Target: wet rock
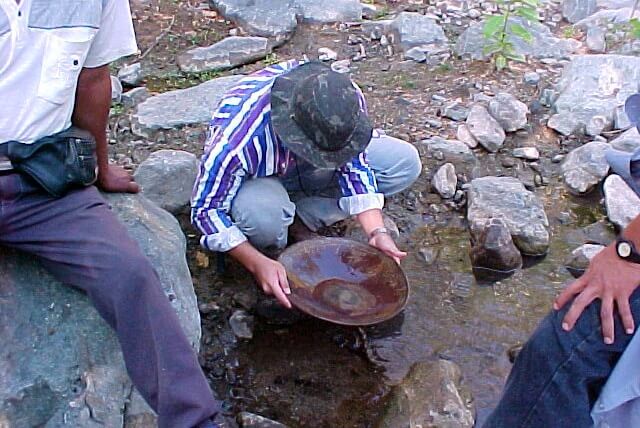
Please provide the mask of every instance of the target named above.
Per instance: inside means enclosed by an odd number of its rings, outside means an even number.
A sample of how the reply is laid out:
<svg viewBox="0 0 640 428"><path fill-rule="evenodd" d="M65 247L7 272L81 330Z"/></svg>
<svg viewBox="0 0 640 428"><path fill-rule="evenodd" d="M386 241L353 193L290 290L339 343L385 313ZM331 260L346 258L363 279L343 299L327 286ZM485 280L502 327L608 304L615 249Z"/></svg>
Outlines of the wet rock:
<svg viewBox="0 0 640 428"><path fill-rule="evenodd" d="M210 120L212 107L218 104L226 92L238 83L244 76L228 76L211 80L191 88L171 91L151 97L138 105L136 112L132 116L132 133L147 139L153 131L160 129L169 129L195 123L206 123Z"/></svg>
<svg viewBox="0 0 640 428"><path fill-rule="evenodd" d="M241 428L287 428L286 426L280 423L258 415L247 412L240 412L237 418Z"/></svg>
<svg viewBox="0 0 640 428"><path fill-rule="evenodd" d="M575 23L591 15L596 12L597 8L597 0L564 0L562 7L562 14L565 19L571 23Z"/></svg>
<svg viewBox="0 0 640 428"><path fill-rule="evenodd" d="M528 255L541 255L547 252L549 244L549 223L542 204L535 194L527 190L519 180L511 177L489 177L476 178L471 183L468 193L468 206L467 217L472 235L478 240L489 220L493 218L501 218L510 230L513 241L522 253Z"/></svg>
<svg viewBox="0 0 640 428"><path fill-rule="evenodd" d="M625 228L634 218L640 214L640 198L624 181L619 175L612 174L605 180L604 185L605 203L608 219L620 229Z"/></svg>
<svg viewBox="0 0 640 428"><path fill-rule="evenodd" d="M540 155L537 148L533 147L525 147L521 148L517 148L513 150L513 155L514 157L532 161L540 159Z"/></svg>
<svg viewBox="0 0 640 428"><path fill-rule="evenodd" d="M131 86L138 86L142 81L144 77L140 63L134 63L129 65L125 65L119 69L117 76L120 81L125 84Z"/></svg>
<svg viewBox="0 0 640 428"><path fill-rule="evenodd" d="M400 44L407 50L412 47L426 45L445 45L448 41L441 26L438 25L434 19L418 13L410 12L401 12L389 25L390 29L397 33Z"/></svg>
<svg viewBox="0 0 640 428"><path fill-rule="evenodd" d="M432 185L440 195L442 198L449 199L453 197L456 191L457 182L457 178L454 165L450 163L446 163L438 169L432 180Z"/></svg>
<svg viewBox="0 0 640 428"><path fill-rule="evenodd" d="M146 160L141 163L135 172L134 177L136 181L141 187L144 195L164 209L175 214L184 211L189 205L192 189L198 173L198 160L196 156L188 152L175 150L160 150L151 154Z"/></svg>
<svg viewBox="0 0 640 428"><path fill-rule="evenodd" d="M473 239L470 253L472 264L475 268L482 268L500 272L511 272L519 268L522 264L522 257L520 252L514 243L509 229L506 223L500 218L491 218L485 225L477 238Z"/></svg>
<svg viewBox="0 0 640 428"><path fill-rule="evenodd" d="M605 122L604 128L610 127L613 123L615 110L623 104L628 97L637 91L637 83L640 78L640 58L617 55L580 55L575 57L565 69L557 87L560 93L554 104L554 108L557 113L549 121L548 125L565 135L572 133L581 129L585 130L594 117L601 117Z"/></svg>
<svg viewBox="0 0 640 428"><path fill-rule="evenodd" d="M536 72L526 72L524 76L524 82L529 85L534 86L535 86L539 83L541 79L540 75Z"/></svg>
<svg viewBox="0 0 640 428"><path fill-rule="evenodd" d="M442 112L442 116L451 119L455 121L462 121L466 120L469 114L469 109L459 102L454 102L445 106Z"/></svg>
<svg viewBox="0 0 640 428"><path fill-rule="evenodd" d="M484 106L476 104L471 107L466 123L472 136L486 149L491 152L497 152L502 146L506 137L503 129L499 123L492 117Z"/></svg>
<svg viewBox="0 0 640 428"><path fill-rule="evenodd" d="M640 148L640 134L637 129L634 127L622 133L619 137L611 141L611 147L615 149L629 152L633 152Z"/></svg>
<svg viewBox="0 0 640 428"><path fill-rule="evenodd" d="M270 51L269 42L267 38L261 37L237 37L228 37L212 45L205 47L198 47L190 50L178 56L177 62L180 69L184 72L190 72L194 73L208 71L220 71L233 68L265 58Z"/></svg>
<svg viewBox="0 0 640 428"><path fill-rule="evenodd" d="M489 112L494 119L499 123L506 132L514 132L525 127L527 124L527 115L529 111L527 106L512 95L507 93L498 93L489 103Z"/></svg>
<svg viewBox="0 0 640 428"><path fill-rule="evenodd" d="M443 427L470 428L474 426L474 416L475 412L471 395L462 382L461 370L455 363L442 359L435 361L419 362L413 365L402 382L391 391L388 404L376 426L378 428L433 427Z"/></svg>
<svg viewBox="0 0 640 428"><path fill-rule="evenodd" d="M252 339L253 335L254 318L245 311L243 310L236 310L229 319L229 323L233 332L238 338L245 339Z"/></svg>
<svg viewBox="0 0 640 428"><path fill-rule="evenodd" d="M90 303L86 295L53 279L31 256L2 249L0 260L0 342L0 370L2 377L0 384L0 425L8 427L33 427L38 426L87 428L99 426L112 427L134 426L135 422L147 421L145 426L155 426L155 415L134 390L126 371L116 336ZM185 256L186 240L176 219L142 196L108 194L105 198L156 269L163 288L177 314L191 344L197 349L200 341L200 320L196 298Z"/></svg>
<svg viewBox="0 0 640 428"><path fill-rule="evenodd" d="M124 107L129 108L133 107L139 104L149 98L149 93L146 87L139 87L135 88L123 93L121 97L121 101Z"/></svg>
<svg viewBox="0 0 640 428"><path fill-rule="evenodd" d="M422 248L419 252L422 256L424 260L427 265L432 265L437 260L439 253L440 252L436 249L432 248Z"/></svg>
<svg viewBox="0 0 640 428"><path fill-rule="evenodd" d="M584 244L571 252L571 254L565 262L565 266L570 273L576 278L582 275L587 269L592 258L605 248L605 245L591 244Z"/></svg>
<svg viewBox="0 0 640 428"><path fill-rule="evenodd" d="M513 35L509 35L507 40L513 44L514 48L517 53L539 59L544 58L566 59L579 48L580 42L572 39L568 40L555 37L549 28L543 24L536 22L530 22L521 18L512 18L512 22L517 23L526 28L533 37L532 43L529 43L517 36ZM475 60L486 60L488 56L484 54L483 50L488 43L487 39L483 37L483 32L484 20L469 27L459 38L454 49L455 53L460 56L469 56Z"/></svg>
<svg viewBox="0 0 640 428"><path fill-rule="evenodd" d="M120 103L123 90L123 89L122 85L117 77L113 76L110 76L111 80L111 99L113 102Z"/></svg>
<svg viewBox="0 0 640 428"><path fill-rule="evenodd" d="M606 31L599 27L590 27L587 31L586 44L590 51L597 53L604 53L606 49L606 43L605 39Z"/></svg>
<svg viewBox="0 0 640 428"><path fill-rule="evenodd" d="M304 319L306 315L295 309L288 309L283 306L274 298L271 298L259 293L258 300L255 310L256 310L256 314L269 324L283 326L292 325Z"/></svg>
<svg viewBox="0 0 640 428"><path fill-rule="evenodd" d="M452 163L457 166L471 165L475 165L476 159L474 154L466 144L456 140L448 140L438 137L434 137L430 139L422 141L422 143L426 149L428 154L443 161Z"/></svg>
<svg viewBox="0 0 640 428"><path fill-rule="evenodd" d="M605 157L605 153L610 144L594 141L577 148L570 152L566 157L562 165L563 178L565 183L571 192L579 195L588 193L596 187L599 183L609 173L609 165Z"/></svg>

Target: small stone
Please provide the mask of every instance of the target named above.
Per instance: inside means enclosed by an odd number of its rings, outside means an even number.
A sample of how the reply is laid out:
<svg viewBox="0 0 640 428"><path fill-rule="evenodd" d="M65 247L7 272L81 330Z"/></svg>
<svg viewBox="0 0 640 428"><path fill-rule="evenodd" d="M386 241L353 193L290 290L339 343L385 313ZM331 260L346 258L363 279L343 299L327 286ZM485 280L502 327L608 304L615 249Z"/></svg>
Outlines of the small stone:
<svg viewBox="0 0 640 428"><path fill-rule="evenodd" d="M605 41L606 32L604 29L598 26L593 26L588 28L587 32L586 43L587 47L593 52L598 53L604 53L606 50L606 39Z"/></svg>
<svg viewBox="0 0 640 428"><path fill-rule="evenodd" d="M119 69L117 76L120 81L125 84L131 86L138 86L141 82L143 78L142 68L140 63L134 63L129 65L125 65Z"/></svg>
<svg viewBox="0 0 640 428"><path fill-rule="evenodd" d="M129 108L133 107L140 103L144 101L150 96L148 91L146 87L137 87L139 88L134 88L128 91L123 93L121 97L121 101L124 107Z"/></svg>
<svg viewBox="0 0 640 428"><path fill-rule="evenodd" d="M432 94L431 98L433 101L442 102L446 102L448 99L444 96L437 94Z"/></svg>
<svg viewBox="0 0 640 428"><path fill-rule="evenodd" d="M381 46L386 46L390 44L387 36L386 35L382 35L380 39L380 42Z"/></svg>
<svg viewBox="0 0 640 428"><path fill-rule="evenodd" d="M236 337L244 339L252 339L253 335L253 331L254 317L250 315L244 310L236 310L229 319L229 323Z"/></svg>
<svg viewBox="0 0 640 428"><path fill-rule="evenodd" d="M471 257L472 265L476 268L482 268L500 272L511 272L519 268L522 264L522 257L519 250L515 245L508 227L502 219L498 218L491 218L484 227L478 238L474 240L472 238Z"/></svg>
<svg viewBox="0 0 640 428"><path fill-rule="evenodd" d="M338 55L337 52L325 47L322 47L318 49L319 59L321 61L333 61L337 60Z"/></svg>
<svg viewBox="0 0 640 428"><path fill-rule="evenodd" d="M462 121L466 120L469 114L469 109L465 107L462 103L458 102L454 102L444 107L442 114L443 117L449 118L455 121Z"/></svg>
<svg viewBox="0 0 640 428"><path fill-rule="evenodd" d="M473 94L472 99L474 103L479 103L488 106L489 102L493 99L493 96L490 96L482 92L478 93Z"/></svg>
<svg viewBox="0 0 640 428"><path fill-rule="evenodd" d="M431 265L436 262L436 261L438 257L439 253L437 249L429 248L422 248L424 249L420 249L419 253L421 254L427 265Z"/></svg>
<svg viewBox="0 0 640 428"><path fill-rule="evenodd" d="M522 148L518 148L514 149L513 154L514 157L520 158L528 160L539 160L540 156L538 149L534 147L524 147Z"/></svg>
<svg viewBox="0 0 640 428"><path fill-rule="evenodd" d="M605 203L608 219L620 229L626 228L631 221L640 214L640 198L624 181L619 175L612 174L605 180L604 185Z"/></svg>
<svg viewBox="0 0 640 428"><path fill-rule="evenodd" d="M433 128L437 129L442 128L443 125L442 122L436 119L427 119L426 122L431 128Z"/></svg>
<svg viewBox="0 0 640 428"><path fill-rule="evenodd" d="M598 136L602 134L610 125L610 123L606 117L599 115L597 115L590 118L586 126L586 135L591 136Z"/></svg>
<svg viewBox="0 0 640 428"><path fill-rule="evenodd" d="M503 129L499 123L492 117L484 106L478 104L474 104L469 112L466 122L470 132L477 141L481 145L490 152L497 152L502 146L506 137Z"/></svg>
<svg viewBox="0 0 640 428"><path fill-rule="evenodd" d="M565 266L570 273L576 278L582 275L589 265L591 259L606 247L604 245L592 244L585 244L572 251L565 263Z"/></svg>
<svg viewBox="0 0 640 428"><path fill-rule="evenodd" d="M232 36L224 39L209 46L193 48L178 56L177 62L181 71L194 73L208 71L221 71L237 67L266 57L270 51L269 40L263 37L250 37Z"/></svg>
<svg viewBox="0 0 640 428"><path fill-rule="evenodd" d="M408 50L404 53L404 58L408 60L412 60L419 63L425 62L427 60L427 56L423 50L421 48L417 47L413 47Z"/></svg>
<svg viewBox="0 0 640 428"><path fill-rule="evenodd" d="M631 127L632 125L624 109L625 108L621 106L617 107L614 113L614 128L618 130L625 130Z"/></svg>
<svg viewBox="0 0 640 428"><path fill-rule="evenodd" d="M506 168L512 168L518 164L517 160L511 157L506 157L501 160L501 165Z"/></svg>
<svg viewBox="0 0 640 428"><path fill-rule="evenodd" d="M524 76L524 82L529 85L534 86L535 86L540 82L541 78L540 74L536 72L526 72Z"/></svg>
<svg viewBox="0 0 640 428"><path fill-rule="evenodd" d="M499 93L489 102L489 112L494 119L499 123L506 132L514 132L525 127L527 123L527 115L529 111L527 106L512 95L507 93Z"/></svg>
<svg viewBox="0 0 640 428"><path fill-rule="evenodd" d="M481 17L481 12L476 9L470 9L468 12L468 17L472 19L477 19Z"/></svg>
<svg viewBox="0 0 640 428"><path fill-rule="evenodd" d="M119 103L121 100L123 89L122 85L117 77L113 76L110 76L111 80L111 100L116 103Z"/></svg>
<svg viewBox="0 0 640 428"><path fill-rule="evenodd" d="M362 42L362 40L358 37L356 35L350 34L348 37L347 41L348 45L356 45Z"/></svg>
<svg viewBox="0 0 640 428"><path fill-rule="evenodd" d="M561 154L559 154L552 157L552 163L560 163L565 159L565 155Z"/></svg>
<svg viewBox="0 0 640 428"><path fill-rule="evenodd" d="M446 163L438 169L432 180L432 184L441 197L445 199L449 199L453 197L455 193L457 184L457 178L454 165L450 163Z"/></svg>
<svg viewBox="0 0 640 428"><path fill-rule="evenodd" d="M564 181L571 192L578 195L588 193L596 187L599 183L609 172L609 165L605 157L605 152L611 145L599 142L591 142L575 149L568 154L562 165L562 169Z"/></svg>
<svg viewBox="0 0 640 428"><path fill-rule="evenodd" d="M331 69L336 72L342 74L348 73L351 71L350 68L350 63L351 63L349 59L345 59L345 60L336 61L331 64Z"/></svg>
<svg viewBox="0 0 640 428"><path fill-rule="evenodd" d="M457 131L457 139L462 142L466 144L471 148L476 148L478 145L478 143L469 130L468 126L465 124L459 124Z"/></svg>
<svg viewBox="0 0 640 428"><path fill-rule="evenodd" d="M242 428L287 428L286 426L280 423L264 417L252 413L246 412L241 412L238 416L238 422Z"/></svg>

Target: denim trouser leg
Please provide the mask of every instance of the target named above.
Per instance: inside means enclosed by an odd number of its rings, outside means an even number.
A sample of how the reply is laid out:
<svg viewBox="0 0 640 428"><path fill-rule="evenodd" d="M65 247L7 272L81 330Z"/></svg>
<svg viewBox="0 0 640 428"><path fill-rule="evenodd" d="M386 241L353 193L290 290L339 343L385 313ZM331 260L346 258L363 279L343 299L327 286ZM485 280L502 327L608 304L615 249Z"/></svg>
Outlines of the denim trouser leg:
<svg viewBox="0 0 640 428"><path fill-rule="evenodd" d="M320 227L330 225L347 218L348 214L340 209L337 202L340 192L336 181L335 188L330 189L334 197L307 196L290 198L288 191L278 178L269 177L246 180L241 187L232 204L231 215L235 223L255 247L262 248L282 249L286 247L288 227L293 223L295 214L313 231L317 231ZM418 152L411 144L389 136L383 135L373 139L367 149L367 156L371 167L374 171L380 192L386 195L398 193L411 185L421 173L422 167Z"/></svg>
<svg viewBox="0 0 640 428"><path fill-rule="evenodd" d="M604 345L601 329L600 316L600 300L588 306L570 333L561 329L562 320L570 305L558 312L554 310L543 320L518 356L508 379L500 402L485 424L483 428L541 428L590 427L594 424L589 413L607 379L633 336L626 334L617 313L615 321L615 342L611 345ZM640 290L636 290L631 297L631 309L635 320L640 320Z"/></svg>
<svg viewBox="0 0 640 428"><path fill-rule="evenodd" d="M219 409L192 348L150 262L141 251L94 186L72 191L62 198L53 198L43 192L31 181L17 174L0 176L0 244L36 255L45 268L61 282L85 291L98 312L115 331L120 343L127 370L135 386L147 402L158 414L159 428L191 428L216 414Z"/></svg>

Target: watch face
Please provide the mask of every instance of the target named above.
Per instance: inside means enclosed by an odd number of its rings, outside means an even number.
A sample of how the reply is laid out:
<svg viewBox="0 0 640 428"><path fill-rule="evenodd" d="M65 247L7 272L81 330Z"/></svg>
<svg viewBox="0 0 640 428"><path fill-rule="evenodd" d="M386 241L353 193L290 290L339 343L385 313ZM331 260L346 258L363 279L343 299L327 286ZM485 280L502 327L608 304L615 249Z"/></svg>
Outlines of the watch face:
<svg viewBox="0 0 640 428"><path fill-rule="evenodd" d="M626 242L620 242L617 247L617 252L620 257L625 258L629 257L631 254L632 250L630 245Z"/></svg>

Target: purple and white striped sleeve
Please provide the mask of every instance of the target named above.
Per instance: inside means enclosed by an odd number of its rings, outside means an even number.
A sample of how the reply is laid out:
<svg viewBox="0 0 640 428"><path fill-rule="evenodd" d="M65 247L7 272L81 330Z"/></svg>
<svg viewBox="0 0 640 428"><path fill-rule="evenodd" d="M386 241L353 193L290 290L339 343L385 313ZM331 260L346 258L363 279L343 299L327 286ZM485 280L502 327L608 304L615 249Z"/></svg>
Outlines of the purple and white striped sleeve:
<svg viewBox="0 0 640 428"><path fill-rule="evenodd" d="M339 182L343 197L339 201L339 205L341 209L350 215L356 215L371 209L382 209L384 205L384 196L378 190L374 172L370 167L367 161L365 153L361 153L350 161L338 169L339 175Z"/></svg>

